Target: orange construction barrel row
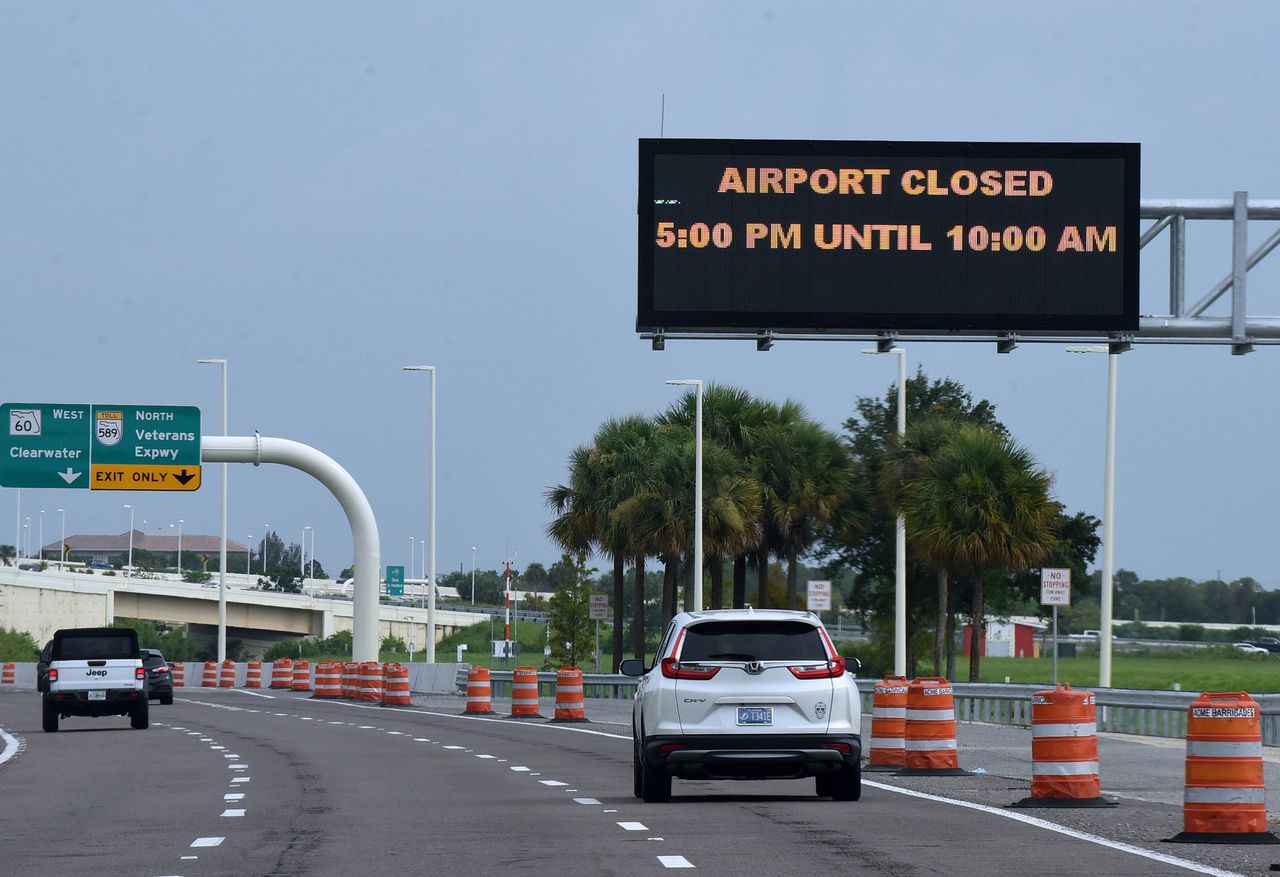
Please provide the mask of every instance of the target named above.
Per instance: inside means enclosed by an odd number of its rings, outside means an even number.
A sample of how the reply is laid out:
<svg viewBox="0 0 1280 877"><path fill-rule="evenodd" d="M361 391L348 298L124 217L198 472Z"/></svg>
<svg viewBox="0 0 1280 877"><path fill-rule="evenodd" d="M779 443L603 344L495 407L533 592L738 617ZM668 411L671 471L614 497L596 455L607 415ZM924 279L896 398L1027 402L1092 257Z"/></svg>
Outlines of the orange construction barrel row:
<svg viewBox="0 0 1280 877"><path fill-rule="evenodd" d="M185 666L183 662L173 662L171 665L171 676L173 687L185 687Z"/></svg>
<svg viewBox="0 0 1280 877"><path fill-rule="evenodd" d="M376 702L382 702L384 683L381 665L377 662L360 662L359 689L359 699L363 701Z"/></svg>
<svg viewBox="0 0 1280 877"><path fill-rule="evenodd" d="M254 660L247 663L245 688L262 688L262 662L259 660Z"/></svg>
<svg viewBox="0 0 1280 877"><path fill-rule="evenodd" d="M908 686L904 740L904 771L936 771L959 772L953 694L952 685L943 677L917 677Z"/></svg>
<svg viewBox="0 0 1280 877"><path fill-rule="evenodd" d="M201 687L213 688L218 686L218 665L216 661L205 661L203 664Z"/></svg>
<svg viewBox="0 0 1280 877"><path fill-rule="evenodd" d="M219 682L219 687L234 687L235 683L236 670L236 666L235 662L228 660L223 660L221 667L221 672Z"/></svg>
<svg viewBox="0 0 1280 877"><path fill-rule="evenodd" d="M540 718L538 697L539 693L539 688L536 668L528 666L515 667L513 671L511 717L518 718Z"/></svg>

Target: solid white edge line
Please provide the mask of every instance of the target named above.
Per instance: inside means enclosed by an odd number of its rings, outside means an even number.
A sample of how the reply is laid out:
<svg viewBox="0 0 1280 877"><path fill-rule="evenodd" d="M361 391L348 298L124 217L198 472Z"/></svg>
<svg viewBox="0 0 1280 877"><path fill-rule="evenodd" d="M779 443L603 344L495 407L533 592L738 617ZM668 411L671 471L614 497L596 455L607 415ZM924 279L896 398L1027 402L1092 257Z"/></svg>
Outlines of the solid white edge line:
<svg viewBox="0 0 1280 877"><path fill-rule="evenodd" d="M0 751L0 764L3 764L12 758L16 754L18 747L18 740L13 736L0 728L0 739L5 743L3 751Z"/></svg>
<svg viewBox="0 0 1280 877"><path fill-rule="evenodd" d="M1081 840L1214 877L1245 877L1237 872L1223 870L1211 866L1148 850L1144 848L1070 828L1035 817L1005 810L987 805L944 797L863 779L863 784L874 788L918 798L961 807L999 816Z"/></svg>

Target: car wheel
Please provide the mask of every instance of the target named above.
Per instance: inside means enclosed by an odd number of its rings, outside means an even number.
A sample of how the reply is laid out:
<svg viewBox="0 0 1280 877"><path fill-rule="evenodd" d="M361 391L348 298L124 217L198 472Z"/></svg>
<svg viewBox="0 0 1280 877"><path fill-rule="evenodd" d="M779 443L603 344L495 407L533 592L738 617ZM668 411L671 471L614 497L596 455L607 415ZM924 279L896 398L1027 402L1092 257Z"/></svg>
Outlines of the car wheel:
<svg viewBox="0 0 1280 877"><path fill-rule="evenodd" d="M858 801L861 796L861 766L859 762L853 765L846 767L830 775L830 796L837 801Z"/></svg>
<svg viewBox="0 0 1280 877"><path fill-rule="evenodd" d="M131 727L135 729L147 729L149 725L149 701L145 699L139 699L130 711Z"/></svg>
<svg viewBox="0 0 1280 877"><path fill-rule="evenodd" d="M173 705L173 696L172 692L171 692L160 695L160 705Z"/></svg>
<svg viewBox="0 0 1280 877"><path fill-rule="evenodd" d="M643 760L643 748L641 744L638 759L638 764L640 775L640 796L646 803L661 803L670 801L672 786L672 776L664 771L651 769Z"/></svg>
<svg viewBox="0 0 1280 877"><path fill-rule="evenodd" d="M46 696L42 701L42 727L45 732L57 732L59 728L59 714L56 705Z"/></svg>

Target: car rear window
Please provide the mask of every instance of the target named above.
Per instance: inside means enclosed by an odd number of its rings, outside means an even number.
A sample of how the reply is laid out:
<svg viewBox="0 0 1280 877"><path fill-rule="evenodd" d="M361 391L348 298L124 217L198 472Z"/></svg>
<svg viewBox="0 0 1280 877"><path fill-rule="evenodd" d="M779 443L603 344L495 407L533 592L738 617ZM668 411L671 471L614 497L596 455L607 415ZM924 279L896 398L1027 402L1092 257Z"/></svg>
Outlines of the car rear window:
<svg viewBox="0 0 1280 877"><path fill-rule="evenodd" d="M54 660L128 659L138 657L135 640L128 636L98 635L62 637L55 642Z"/></svg>
<svg viewBox="0 0 1280 877"><path fill-rule="evenodd" d="M680 656L681 661L713 660L772 661L824 661L828 657L818 629L810 624L792 621L717 621L692 625L687 628Z"/></svg>

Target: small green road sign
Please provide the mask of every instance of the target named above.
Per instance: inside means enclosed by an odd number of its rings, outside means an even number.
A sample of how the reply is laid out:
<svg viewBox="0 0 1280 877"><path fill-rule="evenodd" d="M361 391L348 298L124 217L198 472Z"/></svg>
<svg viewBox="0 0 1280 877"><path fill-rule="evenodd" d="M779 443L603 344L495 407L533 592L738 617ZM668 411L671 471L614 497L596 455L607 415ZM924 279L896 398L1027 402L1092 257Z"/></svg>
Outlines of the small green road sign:
<svg viewBox="0 0 1280 877"><path fill-rule="evenodd" d="M88 405L63 405L43 403L6 403L0 406L0 486L15 488L39 488L88 489L90 485L90 410Z"/></svg>
<svg viewBox="0 0 1280 877"><path fill-rule="evenodd" d="M403 596L404 592L405 570L403 566L392 566L388 565L386 575L387 592L389 596Z"/></svg>

